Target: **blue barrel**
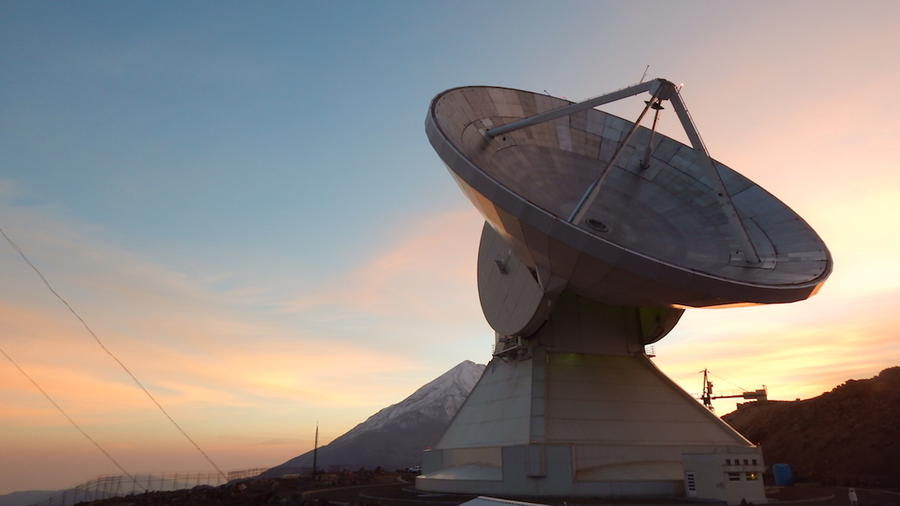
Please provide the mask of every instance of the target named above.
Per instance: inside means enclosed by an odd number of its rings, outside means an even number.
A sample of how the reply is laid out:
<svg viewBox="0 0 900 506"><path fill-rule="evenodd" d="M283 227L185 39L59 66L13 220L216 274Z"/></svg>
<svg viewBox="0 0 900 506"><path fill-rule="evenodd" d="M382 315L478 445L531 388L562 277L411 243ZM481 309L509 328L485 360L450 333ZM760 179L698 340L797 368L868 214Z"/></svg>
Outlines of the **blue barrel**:
<svg viewBox="0 0 900 506"><path fill-rule="evenodd" d="M791 468L789 464L780 463L778 464L773 464L772 469L774 481L776 486L789 486L793 484L793 477Z"/></svg>

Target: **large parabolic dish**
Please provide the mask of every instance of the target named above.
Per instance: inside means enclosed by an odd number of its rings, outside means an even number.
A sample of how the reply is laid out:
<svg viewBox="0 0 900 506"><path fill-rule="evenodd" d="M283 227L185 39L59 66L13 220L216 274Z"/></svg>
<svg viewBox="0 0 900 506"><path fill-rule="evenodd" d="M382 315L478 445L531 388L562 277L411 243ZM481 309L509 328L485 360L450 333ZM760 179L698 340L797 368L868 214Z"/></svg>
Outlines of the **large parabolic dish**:
<svg viewBox="0 0 900 506"><path fill-rule="evenodd" d="M518 496L685 496L734 503L766 501L760 473L765 469L761 451L667 378L646 355L645 346L662 338L677 324L685 308L796 302L813 296L831 272L833 262L824 243L800 216L754 182L710 157L676 87L671 81L656 79L575 104L564 99L507 88L478 86L449 89L434 98L426 118L426 135L462 190L486 219L478 255L478 289L484 315L496 333L494 357L445 432L431 450L425 452L416 485L421 490ZM593 108L618 99L649 93L635 123ZM655 132L660 111L672 107L690 142L689 146ZM650 110L654 116L650 129L640 125Z"/></svg>
<svg viewBox="0 0 900 506"><path fill-rule="evenodd" d="M673 139L656 133L647 168L641 166L652 131L640 126L625 146L580 224L567 220L587 189L617 151L634 122L591 108L494 137L484 135L488 129L573 104L567 100L514 89L493 87L466 87L448 90L434 98L426 122L426 132L433 147L452 172L462 190L521 260L534 269L544 269L569 283L569 288L593 299L613 304L699 307L794 302L813 295L831 271L831 259L825 244L801 217L761 187L718 161L714 164L760 260L751 266L737 253L741 248L698 151Z"/></svg>

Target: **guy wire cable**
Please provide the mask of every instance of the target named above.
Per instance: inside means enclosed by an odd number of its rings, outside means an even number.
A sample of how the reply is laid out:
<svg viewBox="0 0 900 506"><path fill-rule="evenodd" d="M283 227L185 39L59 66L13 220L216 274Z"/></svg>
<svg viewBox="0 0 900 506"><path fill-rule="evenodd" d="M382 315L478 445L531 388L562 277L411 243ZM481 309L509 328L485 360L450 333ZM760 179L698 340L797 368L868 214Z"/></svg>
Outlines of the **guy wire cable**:
<svg viewBox="0 0 900 506"><path fill-rule="evenodd" d="M135 477L130 473L104 448L94 439L81 428L61 407L37 382L37 381L26 372L1 346L0 353L40 392L73 427L77 430L101 452L125 475L138 487L138 483Z"/></svg>
<svg viewBox="0 0 900 506"><path fill-rule="evenodd" d="M195 448L214 469L227 481L227 476L211 458L188 434L174 419L135 375L112 351L108 349L87 323L78 313L53 287L44 275L29 259L17 244L0 227L0 233L4 238L30 268L36 273L43 283L56 298L61 301L71 314L77 318L85 329L93 338L103 351L113 359L130 377L133 381L146 395L172 424Z"/></svg>
<svg viewBox="0 0 900 506"><path fill-rule="evenodd" d="M723 377L710 372L709 374L716 377L717 378L728 383L733 386L738 388L743 391L747 391L749 390L744 387L739 385Z"/></svg>

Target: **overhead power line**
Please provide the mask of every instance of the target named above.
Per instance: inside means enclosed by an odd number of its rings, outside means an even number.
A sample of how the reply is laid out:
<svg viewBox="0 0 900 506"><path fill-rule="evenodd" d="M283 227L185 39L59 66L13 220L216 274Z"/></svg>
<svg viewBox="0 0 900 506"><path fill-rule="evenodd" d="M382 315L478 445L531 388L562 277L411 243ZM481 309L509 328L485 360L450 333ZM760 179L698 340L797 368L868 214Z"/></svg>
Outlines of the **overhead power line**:
<svg viewBox="0 0 900 506"><path fill-rule="evenodd" d="M726 382L733 386L738 388L743 391L747 391L748 389L733 382L723 377L710 372L710 375L714 376L719 379Z"/></svg>
<svg viewBox="0 0 900 506"><path fill-rule="evenodd" d="M44 396L65 419L92 444L126 476L134 483L137 488L138 484L136 478L131 474L104 448L93 438L79 426L47 392L38 384L36 380L32 377L0 346L0 353Z"/></svg>
<svg viewBox="0 0 900 506"><path fill-rule="evenodd" d="M64 297L57 292L48 280L36 266L29 259L20 247L0 227L0 233L21 258L37 275L50 292L55 296L82 325L104 352L108 355L117 363L156 406L159 410L171 423L194 447L215 470L225 479L227 476L222 470L188 433L182 428L127 366L110 350L104 344L83 318L79 314L67 301Z"/></svg>

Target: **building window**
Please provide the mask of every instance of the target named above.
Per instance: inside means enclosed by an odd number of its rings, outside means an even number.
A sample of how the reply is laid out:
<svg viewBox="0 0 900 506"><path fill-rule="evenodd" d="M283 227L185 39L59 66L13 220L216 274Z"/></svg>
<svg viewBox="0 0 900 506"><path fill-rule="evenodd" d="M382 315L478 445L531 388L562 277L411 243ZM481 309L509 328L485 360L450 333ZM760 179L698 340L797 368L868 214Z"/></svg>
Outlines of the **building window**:
<svg viewBox="0 0 900 506"><path fill-rule="evenodd" d="M746 472L745 475L747 481L753 481L758 480L758 473L754 472Z"/></svg>
<svg viewBox="0 0 900 506"><path fill-rule="evenodd" d="M748 459L743 459L743 465L749 465Z"/></svg>
<svg viewBox="0 0 900 506"><path fill-rule="evenodd" d="M728 466L732 465L731 464L731 460L730 459L726 459L725 461L725 465Z"/></svg>
<svg viewBox="0 0 900 506"><path fill-rule="evenodd" d="M729 472L728 475L728 480L731 481L740 481L740 473L738 472Z"/></svg>
<svg viewBox="0 0 900 506"><path fill-rule="evenodd" d="M756 459L752 459L752 465L756 466L757 465L757 461Z"/></svg>

